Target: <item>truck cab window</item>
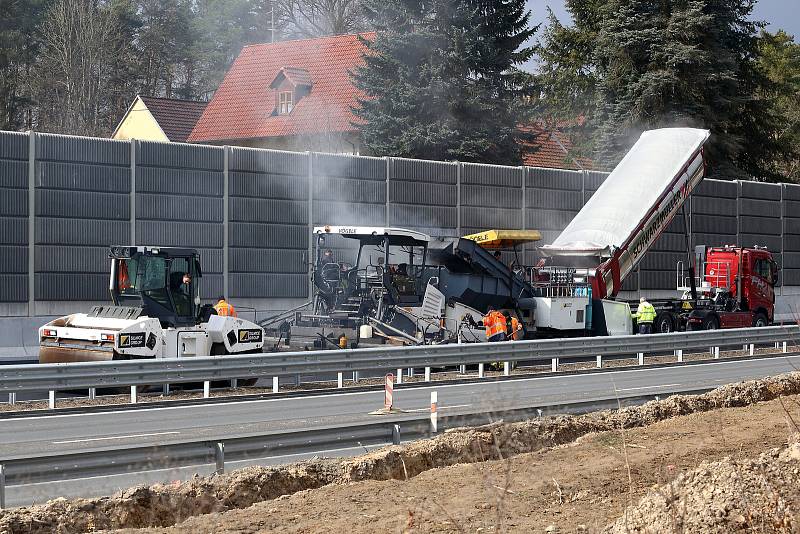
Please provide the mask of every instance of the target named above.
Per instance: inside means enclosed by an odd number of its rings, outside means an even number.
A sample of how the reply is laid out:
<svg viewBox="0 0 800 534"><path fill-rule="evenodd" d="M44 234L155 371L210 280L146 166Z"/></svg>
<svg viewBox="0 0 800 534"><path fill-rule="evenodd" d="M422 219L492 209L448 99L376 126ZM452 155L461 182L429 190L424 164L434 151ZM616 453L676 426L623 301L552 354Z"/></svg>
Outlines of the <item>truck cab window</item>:
<svg viewBox="0 0 800 534"><path fill-rule="evenodd" d="M771 266L769 261L765 259L756 259L755 265L754 272L759 276L766 280L771 281Z"/></svg>

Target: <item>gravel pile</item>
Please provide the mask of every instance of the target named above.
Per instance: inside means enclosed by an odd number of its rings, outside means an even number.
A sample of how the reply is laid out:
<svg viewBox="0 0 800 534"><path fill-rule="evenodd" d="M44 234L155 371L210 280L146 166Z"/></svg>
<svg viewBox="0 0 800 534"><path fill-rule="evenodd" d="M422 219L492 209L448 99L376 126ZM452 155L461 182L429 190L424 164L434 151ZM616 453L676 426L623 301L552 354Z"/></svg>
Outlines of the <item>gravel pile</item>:
<svg viewBox="0 0 800 534"><path fill-rule="evenodd" d="M770 450L755 459L739 461L727 458L717 462L703 463L695 470L682 474L669 484L652 489L637 505L628 509L623 517L604 530L605 534L647 534L682 532L724 533L739 532L800 533L800 433L787 448Z"/></svg>
<svg viewBox="0 0 800 534"><path fill-rule="evenodd" d="M191 516L247 507L255 503L329 484L343 484L364 480L407 479L427 470L462 463L476 463L569 443L589 433L644 426L669 418L726 407L745 406L783 396L800 393L800 371L776 377L725 386L703 395L691 396L682 395L616 411L605 411L579 416L557 416L517 423L497 423L483 427L454 429L432 439L383 448L358 457L342 459L314 459L284 466L252 467L231 473L167 485L138 486L109 497L90 499L55 500L44 504L0 512L0 534L70 533L107 529L169 526L180 522Z"/></svg>

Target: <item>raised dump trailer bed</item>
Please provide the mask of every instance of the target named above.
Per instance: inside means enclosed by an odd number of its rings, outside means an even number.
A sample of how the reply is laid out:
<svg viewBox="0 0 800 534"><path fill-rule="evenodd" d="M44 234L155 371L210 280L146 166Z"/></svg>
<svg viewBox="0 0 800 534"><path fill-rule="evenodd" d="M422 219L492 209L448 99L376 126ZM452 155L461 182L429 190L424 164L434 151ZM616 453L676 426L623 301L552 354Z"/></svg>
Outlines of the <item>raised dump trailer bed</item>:
<svg viewBox="0 0 800 534"><path fill-rule="evenodd" d="M543 246L540 250L547 256L563 258L583 258L583 267L596 267L593 283L593 298L600 299L615 296L621 288L622 283L669 224L697 184L702 180L704 169L702 149L709 136L709 131L689 128L666 128L645 132L571 222L552 244Z"/></svg>

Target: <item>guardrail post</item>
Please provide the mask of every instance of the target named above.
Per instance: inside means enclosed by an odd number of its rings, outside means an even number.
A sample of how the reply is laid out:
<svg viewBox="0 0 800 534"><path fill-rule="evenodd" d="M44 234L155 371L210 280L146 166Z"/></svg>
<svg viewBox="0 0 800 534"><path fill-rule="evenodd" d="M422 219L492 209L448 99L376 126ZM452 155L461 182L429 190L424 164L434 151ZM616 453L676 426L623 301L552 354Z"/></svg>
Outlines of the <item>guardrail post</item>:
<svg viewBox="0 0 800 534"><path fill-rule="evenodd" d="M279 391L279 377L274 375L273 379L272 392L274 393L278 393Z"/></svg>
<svg viewBox="0 0 800 534"><path fill-rule="evenodd" d="M96 397L96 388L92 387L89 389L88 395L89 393L89 400L94 400Z"/></svg>
<svg viewBox="0 0 800 534"><path fill-rule="evenodd" d="M359 372L357 371L353 371L352 380L354 384L359 382Z"/></svg>
<svg viewBox="0 0 800 534"><path fill-rule="evenodd" d="M401 440L400 433L400 425L398 424L394 424L392 428L392 441L393 445L400 445Z"/></svg>
<svg viewBox="0 0 800 534"><path fill-rule="evenodd" d="M431 430L434 434L438 432L438 392L434 391L431 394L431 411L430 416L431 426Z"/></svg>
<svg viewBox="0 0 800 534"><path fill-rule="evenodd" d="M236 378L232 378L230 382L231 382L231 388L233 389L237 389L238 387L238 379Z"/></svg>
<svg viewBox="0 0 800 534"><path fill-rule="evenodd" d="M720 355L720 347L717 346L712 348L713 352L713 358L715 359L719 359Z"/></svg>
<svg viewBox="0 0 800 534"><path fill-rule="evenodd" d="M16 403L16 392L12 392L8 394L8 404L11 405L15 405Z"/></svg>
<svg viewBox="0 0 800 534"><path fill-rule="evenodd" d="M644 365L644 353L642 352L640 352L636 355L638 355L638 364L640 365Z"/></svg>
<svg viewBox="0 0 800 534"><path fill-rule="evenodd" d="M341 388L340 389L344 387L343 384L344 381L342 372L338 372L337 375L337 388Z"/></svg>
<svg viewBox="0 0 800 534"><path fill-rule="evenodd" d="M168 384L163 384L162 387L162 395L165 396L169 396L170 394L170 385Z"/></svg>
<svg viewBox="0 0 800 534"><path fill-rule="evenodd" d="M787 353L787 343L785 340L782 344L782 351L783 353Z"/></svg>
<svg viewBox="0 0 800 534"><path fill-rule="evenodd" d="M677 361L678 363L682 363L683 361L683 349L677 349L675 350L675 354L677 357Z"/></svg>
<svg viewBox="0 0 800 534"><path fill-rule="evenodd" d="M466 372L466 366L465 364L461 364L459 367L459 373L461 374L465 374Z"/></svg>
<svg viewBox="0 0 800 534"><path fill-rule="evenodd" d="M130 403L135 404L137 403L138 399L138 394L137 387L136 385L132 385L131 387L130 385Z"/></svg>
<svg viewBox="0 0 800 534"><path fill-rule="evenodd" d="M749 344L749 355L752 356L754 355L754 344L750 343L752 344Z"/></svg>
<svg viewBox="0 0 800 534"><path fill-rule="evenodd" d="M506 361L505 363L504 361L504 372L503 370L504 376L509 376L510 374L510 362Z"/></svg>
<svg viewBox="0 0 800 534"><path fill-rule="evenodd" d="M397 369L396 380L396 384L400 385L401 383L402 385L402 380L403 370L399 368Z"/></svg>
<svg viewBox="0 0 800 534"><path fill-rule="evenodd" d="M224 442L216 442L214 449L215 455L216 473L222 475L220 474L224 474Z"/></svg>
<svg viewBox="0 0 800 534"><path fill-rule="evenodd" d="M425 367L425 379L424 377L425 382L430 382L431 380L431 367Z"/></svg>
<svg viewBox="0 0 800 534"><path fill-rule="evenodd" d="M414 376L414 368L412 367L410 368L408 368L408 376L409 378L413 378Z"/></svg>
<svg viewBox="0 0 800 534"><path fill-rule="evenodd" d="M49 409L55 409L56 405L56 394L55 390L50 390L49 392L48 405Z"/></svg>
<svg viewBox="0 0 800 534"><path fill-rule="evenodd" d="M4 510L6 506L5 491L5 465L0 463L0 510Z"/></svg>
<svg viewBox="0 0 800 534"><path fill-rule="evenodd" d="M596 367L598 368L602 368L602 357L601 355L597 355L596 358Z"/></svg>
<svg viewBox="0 0 800 534"><path fill-rule="evenodd" d="M485 370L484 363L479 363L478 366L478 378L484 378Z"/></svg>
<svg viewBox="0 0 800 534"><path fill-rule="evenodd" d="M552 358L551 365L551 370L553 373L557 372L558 368L559 360L558 358Z"/></svg>
<svg viewBox="0 0 800 534"><path fill-rule="evenodd" d="M209 398L210 396L210 380L209 382L208 380L203 382L203 398Z"/></svg>

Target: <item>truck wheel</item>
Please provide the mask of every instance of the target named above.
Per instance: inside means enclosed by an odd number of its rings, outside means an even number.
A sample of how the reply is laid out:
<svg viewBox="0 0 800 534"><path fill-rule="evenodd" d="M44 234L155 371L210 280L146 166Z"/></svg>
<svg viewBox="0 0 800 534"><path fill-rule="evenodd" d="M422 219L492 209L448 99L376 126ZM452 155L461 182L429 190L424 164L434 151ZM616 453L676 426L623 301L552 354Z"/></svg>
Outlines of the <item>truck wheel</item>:
<svg viewBox="0 0 800 534"><path fill-rule="evenodd" d="M673 321L671 317L667 314L662 314L657 317L655 325L655 333L670 333L675 330Z"/></svg>
<svg viewBox="0 0 800 534"><path fill-rule="evenodd" d="M703 324L703 330L714 330L719 329L720 325L719 324L719 319L715 316L712 315L704 319Z"/></svg>
<svg viewBox="0 0 800 534"><path fill-rule="evenodd" d="M768 326L768 320L766 316L762 313L757 313L754 319L753 326L756 327L763 327Z"/></svg>

